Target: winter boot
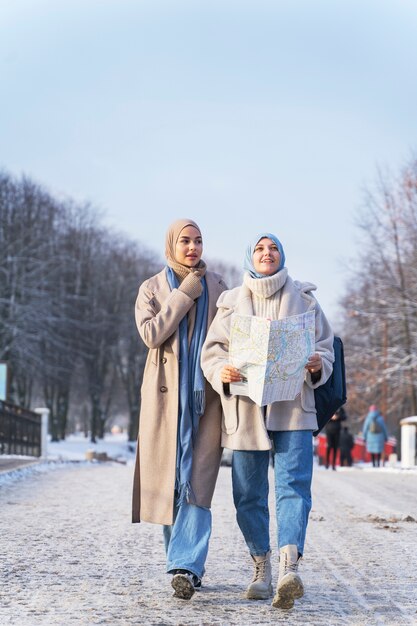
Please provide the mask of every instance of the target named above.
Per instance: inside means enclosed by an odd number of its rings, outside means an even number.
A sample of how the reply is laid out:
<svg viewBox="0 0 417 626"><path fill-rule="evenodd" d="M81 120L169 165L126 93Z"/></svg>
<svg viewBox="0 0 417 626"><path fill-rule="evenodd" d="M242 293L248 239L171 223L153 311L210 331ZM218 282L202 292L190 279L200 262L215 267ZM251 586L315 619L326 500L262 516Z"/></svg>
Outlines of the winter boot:
<svg viewBox="0 0 417 626"><path fill-rule="evenodd" d="M194 594L195 590L201 588L201 579L187 570L177 570L174 575L172 579L171 584L174 590L174 597L186 600L190 600Z"/></svg>
<svg viewBox="0 0 417 626"><path fill-rule="evenodd" d="M254 562L254 574L251 582L246 591L245 598L252 599L266 599L272 596L272 583L270 553L269 551L266 555L258 556L250 555Z"/></svg>
<svg viewBox="0 0 417 626"><path fill-rule="evenodd" d="M272 603L272 607L286 609L292 608L294 604L294 600L302 597L304 593L303 585L300 577L297 572L300 559L298 553L298 549L296 545L287 545L280 549L279 566L279 574L277 590Z"/></svg>

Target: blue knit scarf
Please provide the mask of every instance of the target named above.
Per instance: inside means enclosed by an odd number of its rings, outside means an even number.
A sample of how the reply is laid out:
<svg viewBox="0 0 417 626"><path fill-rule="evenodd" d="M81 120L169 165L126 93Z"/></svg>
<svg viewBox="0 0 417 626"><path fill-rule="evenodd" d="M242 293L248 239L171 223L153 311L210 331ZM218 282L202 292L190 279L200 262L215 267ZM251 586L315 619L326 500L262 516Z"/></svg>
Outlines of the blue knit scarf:
<svg viewBox="0 0 417 626"><path fill-rule="evenodd" d="M176 470L176 490L179 494L177 502L178 506L184 500L188 501L192 495L191 484L192 460L194 443L198 428L200 418L205 408L205 381L200 364L201 350L205 339L207 327L208 297L206 281L203 276L202 281L203 291L196 303L196 317L190 345L188 347L188 315L184 316L179 325L180 350L179 357L179 407ZM166 271L167 279L171 290L179 286L178 280L173 270L167 266Z"/></svg>

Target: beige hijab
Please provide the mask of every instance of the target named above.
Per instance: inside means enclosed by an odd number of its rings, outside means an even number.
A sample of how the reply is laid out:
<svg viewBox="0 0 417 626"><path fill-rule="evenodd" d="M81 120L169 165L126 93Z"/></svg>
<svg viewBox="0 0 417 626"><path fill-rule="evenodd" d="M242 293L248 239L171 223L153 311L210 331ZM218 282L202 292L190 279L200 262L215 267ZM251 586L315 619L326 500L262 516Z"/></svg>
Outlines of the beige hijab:
<svg viewBox="0 0 417 626"><path fill-rule="evenodd" d="M198 230L201 234L200 228L198 226L193 220L184 218L173 222L167 230L165 242L165 254L167 261L167 265L173 269L180 283L190 272L196 272L197 270L199 276L204 276L206 269L206 263L201 259L195 268L190 268L178 262L175 257L175 247L179 237L183 229L188 226L192 226Z"/></svg>

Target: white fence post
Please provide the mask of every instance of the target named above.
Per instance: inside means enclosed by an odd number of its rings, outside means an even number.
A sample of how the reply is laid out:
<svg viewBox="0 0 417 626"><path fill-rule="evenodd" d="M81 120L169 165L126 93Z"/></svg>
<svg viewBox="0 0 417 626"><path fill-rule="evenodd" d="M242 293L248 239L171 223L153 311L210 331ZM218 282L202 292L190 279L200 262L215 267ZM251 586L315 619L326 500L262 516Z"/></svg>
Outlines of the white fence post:
<svg viewBox="0 0 417 626"><path fill-rule="evenodd" d="M41 416L41 458L47 458L48 426L49 416L50 410L45 407L37 408L33 411Z"/></svg>
<svg viewBox="0 0 417 626"><path fill-rule="evenodd" d="M409 416L411 417L404 418L400 420L401 432L401 466L404 468L416 467L416 443L417 421L417 416Z"/></svg>

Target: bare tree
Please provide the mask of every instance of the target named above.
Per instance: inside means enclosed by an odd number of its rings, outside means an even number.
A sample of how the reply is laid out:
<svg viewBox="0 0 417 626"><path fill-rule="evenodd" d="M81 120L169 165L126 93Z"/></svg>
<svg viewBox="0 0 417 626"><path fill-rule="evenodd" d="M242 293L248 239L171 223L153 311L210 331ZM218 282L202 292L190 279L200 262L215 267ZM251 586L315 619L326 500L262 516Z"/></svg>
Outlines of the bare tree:
<svg viewBox="0 0 417 626"><path fill-rule="evenodd" d="M342 303L346 313L345 326L349 370L354 378L350 384L351 390L349 395L364 412L367 403L377 402L394 426L403 415L417 414L417 176L417 161L413 159L396 178L379 172L376 187L367 192L365 205L359 216L358 224L362 237L358 263L352 273L351 284Z"/></svg>
<svg viewBox="0 0 417 626"><path fill-rule="evenodd" d="M211 259L207 261L208 267L210 270L216 272L222 276L226 284L229 289L238 286L242 283L243 275L243 270L241 270L235 265L222 261L218 259Z"/></svg>
<svg viewBox="0 0 417 626"><path fill-rule="evenodd" d="M91 206L55 198L38 184L25 177L17 179L2 171L0 177L0 359L9 361L11 375L12 401L29 408L35 399L50 408L50 432L53 440L65 439L68 428L68 420L71 415L88 430L92 440L103 436L116 411L122 410L128 415L130 440L136 439L140 404L140 388L147 351L137 332L134 317L134 307L139 285L163 266L162 260L138 243L102 227L98 214ZM240 271L229 265L214 260L209 266L224 276L230 287L240 283ZM88 406L90 411L89 426L85 423Z"/></svg>
<svg viewBox="0 0 417 626"><path fill-rule="evenodd" d="M23 406L29 406L37 370L41 362L39 352L39 330L45 322L45 293L42 282L51 270L50 259L47 254L48 239L54 228L54 224L57 214L57 209L51 197L39 187L24 177L21 181L15 181L3 173L0 178L0 225L1 230L0 261L0 273L2 278L0 296L1 317L0 334L0 357L10 362L12 395Z"/></svg>
<svg viewBox="0 0 417 626"><path fill-rule="evenodd" d="M55 441L66 436L69 411L85 411L85 399L89 398L91 410L90 431L92 439L102 436L113 406L127 406L131 424L137 422L140 381L145 352L134 327L134 301L139 282L160 268L153 260L154 255L127 239L100 227L97 213L89 205L78 205L68 200L59 202L37 184L24 177L18 180L3 172L0 176L0 358L9 361L11 374L12 400L29 408L35 396L50 408L50 432Z"/></svg>
<svg viewBox="0 0 417 626"><path fill-rule="evenodd" d="M139 286L145 280L157 272L162 268L162 263L157 257L155 260L155 254L132 242L125 242L120 260L119 275L121 311L120 320L120 334L115 353L115 361L120 379L125 395L129 417L128 437L130 441L136 440L138 429L138 419L140 408L140 390L147 353L147 349L140 338L135 323L134 308Z"/></svg>

